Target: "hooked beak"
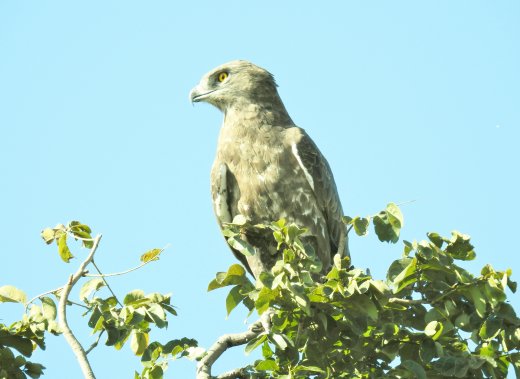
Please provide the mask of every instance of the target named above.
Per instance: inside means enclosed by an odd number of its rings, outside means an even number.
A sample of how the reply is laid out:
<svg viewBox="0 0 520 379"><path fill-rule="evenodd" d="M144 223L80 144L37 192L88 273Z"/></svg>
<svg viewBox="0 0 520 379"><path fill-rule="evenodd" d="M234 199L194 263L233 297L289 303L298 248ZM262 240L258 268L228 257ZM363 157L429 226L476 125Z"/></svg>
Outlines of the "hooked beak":
<svg viewBox="0 0 520 379"><path fill-rule="evenodd" d="M217 90L209 90L202 88L200 88L200 85L198 85L195 87L190 91L189 98L192 103L204 101L204 99L212 93L216 91Z"/></svg>

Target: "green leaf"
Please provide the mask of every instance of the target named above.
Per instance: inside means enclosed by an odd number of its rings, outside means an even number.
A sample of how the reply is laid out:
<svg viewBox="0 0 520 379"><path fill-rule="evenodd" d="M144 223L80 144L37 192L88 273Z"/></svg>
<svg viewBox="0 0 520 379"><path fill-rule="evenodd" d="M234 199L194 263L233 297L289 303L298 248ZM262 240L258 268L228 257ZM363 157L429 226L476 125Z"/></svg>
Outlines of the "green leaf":
<svg viewBox="0 0 520 379"><path fill-rule="evenodd" d="M153 366L153 367L148 373L148 378L146 379L163 379L164 374L163 369L159 366L155 365L157 366Z"/></svg>
<svg viewBox="0 0 520 379"><path fill-rule="evenodd" d="M262 334L254 338L246 344L245 350L246 354L248 354L259 346L267 339L267 335L266 334Z"/></svg>
<svg viewBox="0 0 520 379"><path fill-rule="evenodd" d="M17 335L8 335L10 334L4 336L0 336L0 346L7 346L15 349L22 354L27 357L31 357L33 350L33 344L30 339ZM0 362L1 364L1 359Z"/></svg>
<svg viewBox="0 0 520 379"><path fill-rule="evenodd" d="M149 334L144 332L133 331L132 337L130 345L132 350L136 356L142 356L149 343Z"/></svg>
<svg viewBox="0 0 520 379"><path fill-rule="evenodd" d="M364 313L371 319L375 321L378 317L378 310L373 301L367 296L356 296L356 297L352 299L353 305L355 305L359 310L359 311Z"/></svg>
<svg viewBox="0 0 520 379"><path fill-rule="evenodd" d="M145 296L144 291L140 290L136 290L129 292L125 297L123 301L124 305L130 305L139 301L140 301L145 298Z"/></svg>
<svg viewBox="0 0 520 379"><path fill-rule="evenodd" d="M105 285L104 281L100 278L96 278L86 281L81 288L79 296L82 301L86 301L88 297L93 291L97 291Z"/></svg>
<svg viewBox="0 0 520 379"><path fill-rule="evenodd" d="M246 275L245 269L239 264L234 264L230 266L227 272L221 272L217 273L216 278L212 281L210 283L208 287L208 291L211 291L215 289L220 288L231 285L243 284L249 282L245 275Z"/></svg>
<svg viewBox="0 0 520 379"><path fill-rule="evenodd" d="M163 327L167 326L166 318L166 314L163 309L159 304L151 304L146 311L146 313L159 328L163 328Z"/></svg>
<svg viewBox="0 0 520 379"><path fill-rule="evenodd" d="M463 378L467 377L466 375L469 368L469 360L464 358L448 357L442 357L436 361L432 364L435 369L443 375L447 377L452 377Z"/></svg>
<svg viewBox="0 0 520 379"><path fill-rule="evenodd" d="M238 286L233 287L229 293L226 299L226 305L227 315L229 316L232 310L243 300L245 296L240 293L241 286L237 285Z"/></svg>
<svg viewBox="0 0 520 379"><path fill-rule="evenodd" d="M20 303L24 304L27 300L26 294L21 290L13 286L9 285L3 285L5 286L0 287L0 302L9 302Z"/></svg>
<svg viewBox="0 0 520 379"><path fill-rule="evenodd" d="M381 212L373 218L374 230L380 241L385 242L390 242L395 243L399 240L399 235L395 233L393 227L388 222L387 216Z"/></svg>
<svg viewBox="0 0 520 379"><path fill-rule="evenodd" d="M424 369L421 365L416 362L412 360L406 360L402 362L402 366L403 366L409 371L415 374L416 379L427 379L426 373Z"/></svg>
<svg viewBox="0 0 520 379"><path fill-rule="evenodd" d="M314 366L298 365L295 370L295 371L299 372L314 373L325 373L325 372L322 368Z"/></svg>
<svg viewBox="0 0 520 379"><path fill-rule="evenodd" d="M42 238L46 244L51 244L55 239L55 231L51 228L44 228L46 229L42 230L41 235Z"/></svg>
<svg viewBox="0 0 520 379"><path fill-rule="evenodd" d="M439 248L442 248L443 243L446 242L450 242L444 238L437 233L433 232L429 232L431 233L427 233L427 236L433 244Z"/></svg>
<svg viewBox="0 0 520 379"><path fill-rule="evenodd" d="M420 348L419 354L421 358L424 363L429 363L436 355L436 348L435 343L432 339L428 338L427 338L422 341Z"/></svg>
<svg viewBox="0 0 520 379"><path fill-rule="evenodd" d="M480 318L484 318L485 317L486 307L486 303L484 298L481 292L478 287L474 286L467 288L467 293L472 300L477 314Z"/></svg>
<svg viewBox="0 0 520 379"><path fill-rule="evenodd" d="M35 363L29 362L28 361L25 365L24 371L27 375L33 379L41 378L39 376L43 375L43 371L45 368L43 365Z"/></svg>
<svg viewBox="0 0 520 379"><path fill-rule="evenodd" d="M91 233L91 229L89 226L78 221L70 221L69 224L69 229L73 229L80 230L86 233Z"/></svg>
<svg viewBox="0 0 520 379"><path fill-rule="evenodd" d="M397 287L395 291L397 293L409 285L417 281L416 269L417 271L417 258L414 257L410 260L408 265L393 279L393 284Z"/></svg>
<svg viewBox="0 0 520 379"><path fill-rule="evenodd" d="M441 336L443 329L443 324L440 322L436 321L432 321L427 324L427 325L424 331L424 332L427 336L432 338L433 341L435 341Z"/></svg>
<svg viewBox="0 0 520 379"><path fill-rule="evenodd" d="M490 340L496 337L500 333L503 323L503 319L496 317L489 317L483 324L479 331L479 336L484 340Z"/></svg>
<svg viewBox="0 0 520 379"><path fill-rule="evenodd" d="M255 370L260 371L274 371L279 369L279 367L275 360L271 359L266 359L259 362L255 365Z"/></svg>
<svg viewBox="0 0 520 379"><path fill-rule="evenodd" d="M473 245L470 242L470 237L457 231L453 231L452 236L445 250L447 254L451 255L453 258L461 260L473 260L476 256Z"/></svg>
<svg viewBox="0 0 520 379"><path fill-rule="evenodd" d="M235 236L234 237L230 237L226 240L231 247L239 252L245 256L252 256L256 253L255 252L254 248L246 241L239 237Z"/></svg>
<svg viewBox="0 0 520 379"><path fill-rule="evenodd" d="M88 248L92 248L93 244L93 240L91 234L91 230L89 226L82 223L78 221L71 221L68 226L69 232L73 234L76 239L81 239L84 247Z"/></svg>
<svg viewBox="0 0 520 379"><path fill-rule="evenodd" d="M152 260L158 260L161 253L162 253L163 249L156 248L149 250L140 256L140 261L144 263L148 262Z"/></svg>
<svg viewBox="0 0 520 379"><path fill-rule="evenodd" d="M356 233L358 236L362 236L366 235L368 231L369 219L369 218L356 217L352 220L352 224Z"/></svg>
<svg viewBox="0 0 520 379"><path fill-rule="evenodd" d="M393 282L398 275L412 262L412 258L406 256L398 260L395 260L390 266L387 273L387 279L389 282Z"/></svg>
<svg viewBox="0 0 520 379"><path fill-rule="evenodd" d="M455 320L455 326L465 331L469 332L471 331L470 327L470 317L468 314L465 313L459 314Z"/></svg>
<svg viewBox="0 0 520 379"><path fill-rule="evenodd" d="M380 241L385 242L389 242L396 243L399 239L400 231L402 227L403 223L403 218L402 214L397 206L393 203L389 203L384 211L381 212L374 216L373 221L375 231Z"/></svg>
<svg viewBox="0 0 520 379"><path fill-rule="evenodd" d="M398 234L403 225L404 225L404 219L402 214L398 206L394 203L389 203L386 208L386 212L387 212L390 224L394 227Z"/></svg>
<svg viewBox="0 0 520 379"><path fill-rule="evenodd" d="M58 251L61 258L64 262L69 263L70 259L74 257L73 256L67 244L67 235L66 233L62 233L58 240Z"/></svg>
<svg viewBox="0 0 520 379"><path fill-rule="evenodd" d="M288 345L286 340L285 339L282 335L277 333L273 333L271 337L276 345L281 349L284 350L286 349Z"/></svg>
<svg viewBox="0 0 520 379"><path fill-rule="evenodd" d="M269 288L264 286L260 291L258 294L258 298L255 302L255 306L259 314L261 314L267 310L271 304L271 302L275 300L277 296L278 292L278 290L272 290Z"/></svg>
<svg viewBox="0 0 520 379"><path fill-rule="evenodd" d="M272 357L274 353L270 347L268 341L265 341L262 346L262 354L264 358L270 358Z"/></svg>
<svg viewBox="0 0 520 379"><path fill-rule="evenodd" d="M348 216L342 216L342 222L346 225L350 224L353 219L352 217Z"/></svg>
<svg viewBox="0 0 520 379"><path fill-rule="evenodd" d="M44 316L47 320L56 320L57 308L55 303L51 298L47 297L43 297L40 299L42 303L42 312Z"/></svg>

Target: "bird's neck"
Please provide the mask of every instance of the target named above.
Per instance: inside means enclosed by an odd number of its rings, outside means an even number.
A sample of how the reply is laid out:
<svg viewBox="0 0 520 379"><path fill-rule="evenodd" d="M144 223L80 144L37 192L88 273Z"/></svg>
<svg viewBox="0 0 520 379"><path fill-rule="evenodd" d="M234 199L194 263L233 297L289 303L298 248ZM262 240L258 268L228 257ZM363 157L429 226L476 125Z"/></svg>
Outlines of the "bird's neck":
<svg viewBox="0 0 520 379"><path fill-rule="evenodd" d="M233 125L239 127L258 127L268 125L284 127L285 128L295 126L282 102L279 98L271 98L269 101L252 103L245 100L238 103L233 104L224 111L224 125Z"/></svg>

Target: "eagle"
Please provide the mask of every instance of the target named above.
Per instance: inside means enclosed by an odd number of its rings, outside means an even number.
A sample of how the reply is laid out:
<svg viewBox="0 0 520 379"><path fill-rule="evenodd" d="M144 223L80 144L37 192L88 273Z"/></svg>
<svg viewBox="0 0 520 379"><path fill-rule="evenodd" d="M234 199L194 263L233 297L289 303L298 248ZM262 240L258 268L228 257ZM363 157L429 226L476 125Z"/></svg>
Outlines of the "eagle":
<svg viewBox="0 0 520 379"><path fill-rule="evenodd" d="M217 146L216 156L211 171L211 192L215 213L221 228L232 221L239 214L253 224L267 223L284 218L287 223L294 223L307 229L302 239L313 247L322 264L322 271L329 269L334 254L348 255L347 234L342 220L343 212L332 172L328 163L314 142L304 130L294 124L279 95L273 75L263 68L244 60L235 60L219 66L204 75L189 95L191 102L206 102L218 108L224 115ZM255 254L246 256L232 248L234 254L255 278L272 267L277 259L276 244L271 232L255 231L246 235L245 239L254 248Z"/></svg>

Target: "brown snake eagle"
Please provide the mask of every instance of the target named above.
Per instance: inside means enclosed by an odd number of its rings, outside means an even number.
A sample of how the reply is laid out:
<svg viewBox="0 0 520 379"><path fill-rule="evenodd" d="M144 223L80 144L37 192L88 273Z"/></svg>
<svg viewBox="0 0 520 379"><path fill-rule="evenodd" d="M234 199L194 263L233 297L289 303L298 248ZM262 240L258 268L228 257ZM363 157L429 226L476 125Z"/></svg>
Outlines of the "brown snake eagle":
<svg viewBox="0 0 520 379"><path fill-rule="evenodd" d="M304 240L312 245L321 261L324 270L329 268L334 254L348 255L347 237L345 227L341 220L343 213L331 169L316 145L304 130L293 123L279 95L273 76L267 71L249 62L238 60L221 65L203 76L199 83L190 93L190 101L195 102L208 102L224 112L224 119L218 142L216 156L211 173L211 190L215 213L220 224L231 222L236 215L242 215L252 223L267 223L283 218L307 229ZM255 248L255 254L247 257L235 250L234 254L257 279L262 271L270 270L276 260L276 245L270 232L265 234L246 235L246 240Z"/></svg>

